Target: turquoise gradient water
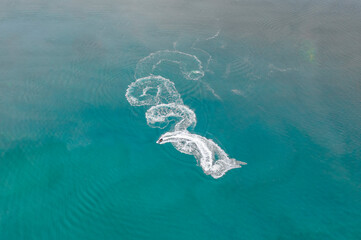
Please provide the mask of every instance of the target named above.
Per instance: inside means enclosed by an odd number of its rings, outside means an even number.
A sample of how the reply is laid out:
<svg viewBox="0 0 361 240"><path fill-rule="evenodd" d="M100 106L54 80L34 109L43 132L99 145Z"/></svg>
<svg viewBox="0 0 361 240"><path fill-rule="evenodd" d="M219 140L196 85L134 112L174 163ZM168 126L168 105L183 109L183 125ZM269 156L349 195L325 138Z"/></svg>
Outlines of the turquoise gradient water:
<svg viewBox="0 0 361 240"><path fill-rule="evenodd" d="M357 1L188 1L151 0L147 1L30 1L4 1L0 3L0 239L207 239L278 239L361 239L361 86L360 82L361 70L361 4ZM205 175L193 157L176 151L170 144L159 145L155 143L166 130L151 128L146 124L145 113L148 108L131 106L125 98L126 88L133 81L137 62L155 51L175 49L199 57L206 71L201 81L185 81L177 64L166 62L157 67L156 73L172 80L184 101L198 116L194 133L212 139L232 157L249 164L239 169L231 170L218 180Z"/></svg>

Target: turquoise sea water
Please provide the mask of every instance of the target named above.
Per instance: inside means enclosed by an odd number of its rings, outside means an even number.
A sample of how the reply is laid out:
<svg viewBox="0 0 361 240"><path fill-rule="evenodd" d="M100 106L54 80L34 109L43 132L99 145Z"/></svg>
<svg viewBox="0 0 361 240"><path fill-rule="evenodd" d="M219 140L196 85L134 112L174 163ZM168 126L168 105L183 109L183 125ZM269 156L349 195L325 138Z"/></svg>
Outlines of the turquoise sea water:
<svg viewBox="0 0 361 240"><path fill-rule="evenodd" d="M360 1L169 1L161 0L139 1L31 1L0 1L0 239L246 239L278 239L361 239L361 7ZM138 61L154 52L174 49L196 56L203 63L204 77L198 81L185 80L178 63L162 62L153 72L173 81L184 102L197 115L197 124L192 132L213 140L231 157L248 164L240 169L233 169L217 180L203 173L193 156L180 153L170 144L155 144L159 137L168 130L148 127L145 117L148 106L131 106L125 96L128 85L135 81L134 75Z"/></svg>

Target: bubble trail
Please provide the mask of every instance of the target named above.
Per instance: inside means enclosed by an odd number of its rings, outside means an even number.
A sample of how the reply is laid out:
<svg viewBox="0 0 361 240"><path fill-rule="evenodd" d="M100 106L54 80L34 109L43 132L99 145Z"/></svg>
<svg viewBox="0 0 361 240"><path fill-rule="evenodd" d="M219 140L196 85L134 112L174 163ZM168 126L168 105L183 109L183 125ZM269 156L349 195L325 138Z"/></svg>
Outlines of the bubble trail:
<svg viewBox="0 0 361 240"><path fill-rule="evenodd" d="M175 148L179 151L186 154L193 155L197 160L199 164L202 168L205 174L210 175L216 179L221 177L228 171L235 168L241 168L241 165L246 165L246 163L229 158L227 154L215 143L211 140L196 134L193 134L187 131L176 131L172 132L168 132L162 135L157 142L159 144L172 143Z"/></svg>
<svg viewBox="0 0 361 240"><path fill-rule="evenodd" d="M140 60L137 64L136 69L135 78L142 78L153 74L154 71L157 67L161 63L166 61L175 63L179 65L181 71L183 76L188 80L197 80L203 77L204 73L201 61L195 56L190 54L181 52L176 50L163 50L152 53L148 56Z"/></svg>
<svg viewBox="0 0 361 240"><path fill-rule="evenodd" d="M174 50L174 51L165 50L153 53L139 61L136 67L136 81L129 85L125 95L129 103L133 106L153 106L145 112L147 123L150 127L164 128L168 126L171 121L175 120L175 125L171 130L160 137L157 142L158 144L171 143L180 152L194 156L206 175L210 175L216 179L221 177L228 171L235 168L239 168L247 163L230 158L213 140L191 133L187 129L194 129L197 122L195 112L185 105L173 82L161 76L155 76L153 73L159 64L165 61L173 62L179 64L181 72L185 79L192 80L198 80L204 76L204 74L201 61L196 56ZM219 33L213 36L217 37Z"/></svg>
<svg viewBox="0 0 361 240"><path fill-rule="evenodd" d="M154 127L165 128L169 123L171 121L170 118L180 118L180 120L174 125L174 131L185 130L190 127L190 128L194 129L196 122L196 116L194 112L188 106L172 103L170 104L162 104L151 107L146 113L146 118L149 126Z"/></svg>
<svg viewBox="0 0 361 240"><path fill-rule="evenodd" d="M183 104L183 102L180 95L176 89L173 82L167 79L160 76L149 76L147 77L141 78L130 84L126 92L126 97L128 101L132 106L155 105L165 103L172 103Z"/></svg>

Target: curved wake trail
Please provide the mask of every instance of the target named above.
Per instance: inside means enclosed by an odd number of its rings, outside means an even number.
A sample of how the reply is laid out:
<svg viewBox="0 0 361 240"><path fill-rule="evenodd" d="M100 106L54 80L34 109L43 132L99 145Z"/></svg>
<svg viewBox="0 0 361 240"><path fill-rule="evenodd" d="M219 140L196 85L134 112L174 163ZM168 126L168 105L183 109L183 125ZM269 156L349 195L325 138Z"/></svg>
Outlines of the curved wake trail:
<svg viewBox="0 0 361 240"><path fill-rule="evenodd" d="M197 80L203 77L204 73L201 61L195 56L190 54L185 53L175 50L163 50L152 53L148 56L142 59L137 63L135 77L136 79L148 76L153 74L154 70L156 69L158 65L165 61L172 62L178 64L183 75L186 79L191 80Z"/></svg>
<svg viewBox="0 0 361 240"><path fill-rule="evenodd" d="M210 175L216 179L221 177L228 171L235 168L239 168L247 163L230 158L213 140L191 133L187 129L194 129L197 122L195 112L185 105L173 82L161 76L154 76L153 73L160 63L165 61L177 63L184 78L188 80L198 80L204 76L204 73L201 61L197 57L193 55L177 51L164 50L153 53L137 62L135 77L136 81L130 84L125 95L129 103L133 106L152 106L146 113L147 124L151 127L164 128L168 126L170 122L176 119L176 123L172 129L160 137L157 142L158 144L171 143L180 152L194 156L206 175Z"/></svg>
<svg viewBox="0 0 361 240"><path fill-rule="evenodd" d="M196 122L196 116L194 112L188 106L182 105L172 103L170 104L162 104L151 107L146 113L147 122L149 126L154 127L165 128L170 122L169 118L173 118L181 119L175 124L174 129L176 131L185 130L190 127L190 128L194 129ZM161 124L163 125L156 125Z"/></svg>
<svg viewBox="0 0 361 240"><path fill-rule="evenodd" d="M188 131L176 131L172 132L168 132L162 135L157 142L158 144L162 144L170 142L179 151L186 154L194 155L205 174L210 175L214 178L219 178L223 176L228 170L235 168L241 168L241 165L245 165L246 163L229 158L227 154L215 143L211 140L196 134L189 133Z"/></svg>
<svg viewBox="0 0 361 240"><path fill-rule="evenodd" d="M167 79L160 76L149 76L147 77L141 78L130 84L126 92L126 97L129 103L134 106L155 105L165 103L175 103L182 104L183 102L180 95L176 89L174 83Z"/></svg>

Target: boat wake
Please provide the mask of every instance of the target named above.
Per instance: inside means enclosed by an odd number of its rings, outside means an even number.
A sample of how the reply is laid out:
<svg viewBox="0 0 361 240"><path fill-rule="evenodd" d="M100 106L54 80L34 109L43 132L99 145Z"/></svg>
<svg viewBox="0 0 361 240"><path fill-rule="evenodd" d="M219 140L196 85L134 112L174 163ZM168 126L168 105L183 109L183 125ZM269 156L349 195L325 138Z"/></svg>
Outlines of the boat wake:
<svg viewBox="0 0 361 240"><path fill-rule="evenodd" d="M196 122L196 116L193 110L191 110L188 106L172 103L170 104L162 104L151 107L146 113L146 117L148 125L152 127L165 128L170 122L169 118L176 118L180 120L175 124L174 129L176 131L187 130L190 126L190 128L194 129Z"/></svg>
<svg viewBox="0 0 361 240"><path fill-rule="evenodd" d="M133 106L151 106L145 114L147 123L150 127L165 129L171 122L175 122L174 126L170 126L170 131L162 135L157 142L158 144L171 143L178 151L195 157L199 166L200 166L206 175L210 175L216 179L221 177L228 171L235 168L239 168L246 163L231 158L212 140L196 134L189 132L195 128L197 121L194 111L185 105L173 82L161 76L156 76L152 74L158 66L165 61L172 62L178 64L183 77L188 80L200 80L204 75L202 62L194 55L178 51L163 50L153 53L142 59L137 63L135 75L136 81L130 84L125 95L129 103Z"/></svg>
<svg viewBox="0 0 361 240"><path fill-rule="evenodd" d="M172 103L183 104L183 102L180 95L176 89L174 83L167 79L160 76L149 76L142 78L138 79L129 86L126 93L126 97L129 103L134 106L155 105L165 103Z"/></svg>
<svg viewBox="0 0 361 240"><path fill-rule="evenodd" d="M198 163L202 168L205 174L210 175L214 178L219 178L223 176L228 170L235 168L239 168L247 163L229 158L227 154L215 143L211 140L196 134L193 134L185 130L186 131L180 131L168 132L162 135L156 143L162 144L170 142L179 151L186 154L192 155L196 158Z"/></svg>
<svg viewBox="0 0 361 240"><path fill-rule="evenodd" d="M142 59L137 63L135 77L136 79L146 77L153 74L155 70L161 63L166 61L171 62L178 64L183 75L186 79L191 80L197 80L203 77L204 73L201 61L195 56L190 54L185 53L175 50L163 50L152 53L148 56Z"/></svg>

